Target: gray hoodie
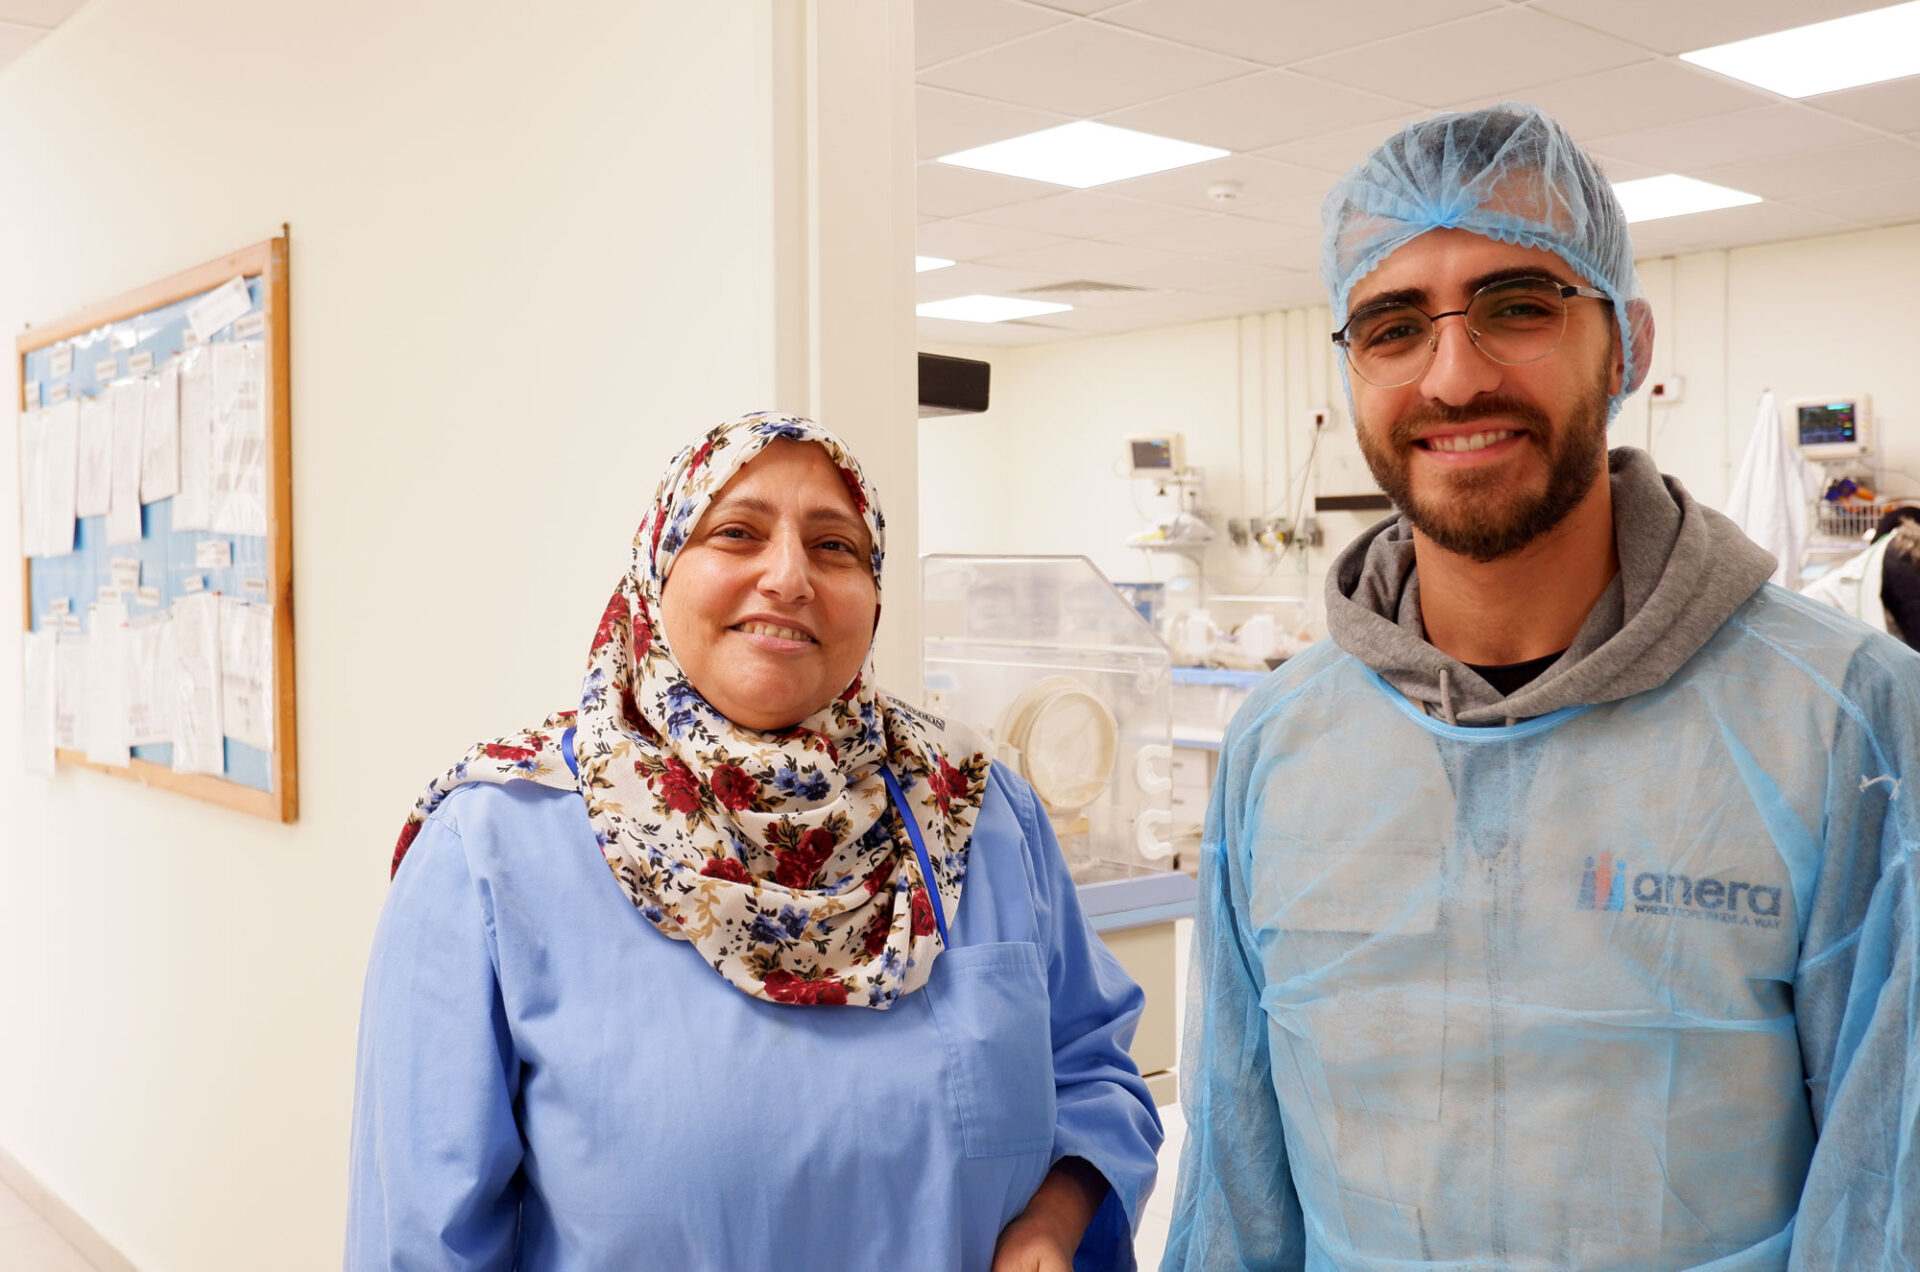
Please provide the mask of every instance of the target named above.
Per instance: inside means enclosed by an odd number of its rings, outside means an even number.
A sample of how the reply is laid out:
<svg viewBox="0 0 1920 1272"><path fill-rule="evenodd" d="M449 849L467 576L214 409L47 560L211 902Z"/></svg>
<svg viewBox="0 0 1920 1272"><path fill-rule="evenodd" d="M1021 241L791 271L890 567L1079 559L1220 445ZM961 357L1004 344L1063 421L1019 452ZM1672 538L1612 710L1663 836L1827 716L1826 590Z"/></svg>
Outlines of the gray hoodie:
<svg viewBox="0 0 1920 1272"><path fill-rule="evenodd" d="M1664 684L1769 577L1776 560L1746 537L1731 520L1694 500L1678 482L1657 472L1650 455L1624 446L1610 451L1609 469L1620 572L1598 599L1568 649L1540 676L1506 699L1470 668L1427 643L1422 622L1412 529L1403 517L1391 518L1370 529L1338 556L1325 586L1329 632L1332 640L1433 715L1461 725L1498 725L1568 707L1620 700Z"/></svg>

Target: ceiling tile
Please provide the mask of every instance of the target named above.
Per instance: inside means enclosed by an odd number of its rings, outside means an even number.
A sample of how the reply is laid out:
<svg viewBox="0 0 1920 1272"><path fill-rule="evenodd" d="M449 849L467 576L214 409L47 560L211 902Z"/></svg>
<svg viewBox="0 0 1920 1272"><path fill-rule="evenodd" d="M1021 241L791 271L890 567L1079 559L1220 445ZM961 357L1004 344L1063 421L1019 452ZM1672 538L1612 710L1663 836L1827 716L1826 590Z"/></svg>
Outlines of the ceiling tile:
<svg viewBox="0 0 1920 1272"><path fill-rule="evenodd" d="M1859 144L1704 169L1697 174L1703 179L1777 200L1797 200L1831 191L1854 189L1920 177L1920 146L1898 139L1882 139Z"/></svg>
<svg viewBox="0 0 1920 1272"><path fill-rule="evenodd" d="M1338 175L1344 175L1380 144L1400 131L1407 125L1432 113L1423 108L1405 112L1391 119L1324 132L1297 141L1263 149L1259 153L1261 157L1276 159Z"/></svg>
<svg viewBox="0 0 1920 1272"><path fill-rule="evenodd" d="M1186 213L1165 204L1126 199L1083 190L1073 190L981 212L976 219L989 224L1080 238L1096 238L1182 219Z"/></svg>
<svg viewBox="0 0 1920 1272"><path fill-rule="evenodd" d="M0 67L11 62L44 37L46 30L35 27L0 23Z"/></svg>
<svg viewBox="0 0 1920 1272"><path fill-rule="evenodd" d="M1804 104L1810 108L1835 114L1891 132L1907 132L1920 129L1920 74L1881 83L1803 99Z"/></svg>
<svg viewBox="0 0 1920 1272"><path fill-rule="evenodd" d="M1640 257L1778 241L1842 232L1852 227L1835 218L1802 208L1774 203L1766 203L1635 224L1631 229L1636 257Z"/></svg>
<svg viewBox="0 0 1920 1272"><path fill-rule="evenodd" d="M86 0L0 0L0 22L50 29L57 26L76 12Z"/></svg>
<svg viewBox="0 0 1920 1272"><path fill-rule="evenodd" d="M1088 117L1246 73L1254 68L1246 61L1191 49L1093 22L1073 22L922 72L921 82L1037 108Z"/></svg>
<svg viewBox="0 0 1920 1272"><path fill-rule="evenodd" d="M1024 345L1059 339L1071 333L1061 328L1033 323L970 323L952 319L916 318L915 330L918 341L929 344L948 343L995 347Z"/></svg>
<svg viewBox="0 0 1920 1272"><path fill-rule="evenodd" d="M1328 182L1326 173L1285 163L1248 156L1234 155L1181 169L1113 183L1101 188L1109 193L1203 211L1221 211L1221 205L1208 193L1210 188L1226 183L1238 183L1239 189L1233 204L1253 206L1324 190Z"/></svg>
<svg viewBox="0 0 1920 1272"><path fill-rule="evenodd" d="M1358 88L1431 106L1500 94L1519 94L1527 87L1642 61L1649 56L1640 48L1607 35L1528 9L1508 7L1300 63L1295 70Z"/></svg>
<svg viewBox="0 0 1920 1272"><path fill-rule="evenodd" d="M1218 289L1215 293L1236 298L1242 302L1243 312L1257 312L1325 304L1326 297L1317 276L1295 271L1287 271L1249 280L1244 286Z"/></svg>
<svg viewBox="0 0 1920 1272"><path fill-rule="evenodd" d="M1057 192L1058 186L931 162L917 164L917 211L943 218L962 216L985 209Z"/></svg>
<svg viewBox="0 0 1920 1272"><path fill-rule="evenodd" d="M929 159L1071 122L1068 116L923 86L915 89L917 158Z"/></svg>
<svg viewBox="0 0 1920 1272"><path fill-rule="evenodd" d="M1104 15L1102 20L1213 51L1231 54L1276 66L1418 29L1461 16L1498 7L1498 0L1372 0L1365 4L1330 5L1317 0L1267 0L1258 4L1242 0L1144 0Z"/></svg>
<svg viewBox="0 0 1920 1272"><path fill-rule="evenodd" d="M1587 144L1599 154L1641 163L1662 172L1696 173L1707 167L1871 140L1875 134L1862 126L1797 105L1783 104L1665 125L1638 131L1594 138Z"/></svg>
<svg viewBox="0 0 1920 1272"><path fill-rule="evenodd" d="M1795 199L1794 204L1842 218L1876 226L1920 222L1920 180L1907 180L1850 191L1815 195Z"/></svg>
<svg viewBox="0 0 1920 1272"><path fill-rule="evenodd" d="M1534 7L1670 55L1694 50L1885 6L1889 0L1534 0Z"/></svg>
<svg viewBox="0 0 1920 1272"><path fill-rule="evenodd" d="M1201 256L1231 256L1247 250L1258 250L1291 236L1293 231L1273 223L1222 213L1208 213L1153 228L1108 236L1113 241L1128 245Z"/></svg>
<svg viewBox="0 0 1920 1272"><path fill-rule="evenodd" d="M1243 258L1261 265L1304 273L1312 276L1318 289L1318 273L1322 248L1322 236L1317 233L1289 235L1275 240L1271 245L1242 253ZM1323 303L1325 298L1323 292L1316 303Z"/></svg>
<svg viewBox="0 0 1920 1272"><path fill-rule="evenodd" d="M1391 119L1406 113L1407 104L1277 69L1214 84L1145 105L1105 115L1103 122L1237 151L1248 151L1312 135L1330 120L1358 123Z"/></svg>
<svg viewBox="0 0 1920 1272"><path fill-rule="evenodd" d="M1284 199L1236 209L1236 215L1275 223L1292 231L1305 230L1318 230L1322 224L1322 212L1326 196L1338 180L1328 175L1322 188Z"/></svg>
<svg viewBox="0 0 1920 1272"><path fill-rule="evenodd" d="M1224 292L1239 295L1265 290L1269 291L1297 282L1298 272L1281 270L1240 261L1191 257L1175 263L1131 274L1117 281L1166 290L1205 293Z"/></svg>
<svg viewBox="0 0 1920 1272"><path fill-rule="evenodd" d="M987 264L1004 268L1049 275L1049 281L1081 278L1113 282L1113 277L1177 261L1179 257L1173 253L1087 240L1071 240L1061 246L1010 253L991 258Z"/></svg>
<svg viewBox="0 0 1920 1272"><path fill-rule="evenodd" d="M913 11L916 66L922 68L981 50L1071 20L1068 14L1006 0L914 0Z"/></svg>
<svg viewBox="0 0 1920 1272"><path fill-rule="evenodd" d="M1041 286L1060 280L1052 274L1001 268L970 263L962 263L946 269L917 274L915 278L916 299L921 302L975 294L1010 296L1029 288Z"/></svg>
<svg viewBox="0 0 1920 1272"><path fill-rule="evenodd" d="M976 219L946 219L919 226L916 235L916 248L919 253L959 261L968 261L1008 252L1055 245L1062 241L1058 236L1026 229L983 223Z"/></svg>
<svg viewBox="0 0 1920 1272"><path fill-rule="evenodd" d="M1075 14L1086 15L1093 14L1112 9L1127 0L1031 0L1031 2L1044 7Z"/></svg>
<svg viewBox="0 0 1920 1272"><path fill-rule="evenodd" d="M1656 59L1593 74L1538 84L1520 95L1558 120L1579 141L1697 118L1777 104L1777 97L1678 61ZM1460 104L1462 108L1496 104L1498 97Z"/></svg>

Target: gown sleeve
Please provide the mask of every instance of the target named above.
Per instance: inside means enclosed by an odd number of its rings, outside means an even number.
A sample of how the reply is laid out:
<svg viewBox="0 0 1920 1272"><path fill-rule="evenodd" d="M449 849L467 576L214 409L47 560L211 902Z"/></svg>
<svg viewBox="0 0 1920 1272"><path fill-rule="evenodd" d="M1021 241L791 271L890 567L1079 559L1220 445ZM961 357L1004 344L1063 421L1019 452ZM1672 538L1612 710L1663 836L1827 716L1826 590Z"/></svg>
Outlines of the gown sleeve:
<svg viewBox="0 0 1920 1272"><path fill-rule="evenodd" d="M1155 1180L1156 1153L1164 1135L1153 1101L1127 1049L1145 1003L1144 994L1090 928L1050 823L1041 813L1024 783L1007 782L1010 799L1027 842L1034 878L1051 1008L1050 1021L1056 1092L1056 1115L1052 1160L1075 1156L1088 1162L1109 1182L1109 1192L1083 1238L1075 1260L1076 1269L1122 1270L1135 1268L1131 1237Z"/></svg>
<svg viewBox="0 0 1920 1272"><path fill-rule="evenodd" d="M1833 753L1820 868L1794 986L1797 1023L1818 1136L1795 1222L1790 1268L1794 1272L1904 1272L1920 1266L1920 961L1920 896L1914 871L1920 848L1920 770L1920 660L1876 641L1889 654L1864 658L1874 675L1850 675Z"/></svg>
<svg viewBox="0 0 1920 1272"><path fill-rule="evenodd" d="M1272 1076L1266 1017L1260 1001L1264 977L1258 951L1243 921L1248 909L1244 827L1254 821L1239 802L1248 797L1245 740L1225 751L1211 799L1203 841L1180 1081L1186 1135L1162 1272L1297 1272L1305 1266L1304 1220L1290 1168Z"/></svg>
<svg viewBox="0 0 1920 1272"><path fill-rule="evenodd" d="M394 881L377 930L364 992L356 1070L345 1269L350 1272L395 1268L458 1272L509 1268L516 1253L522 1144L512 1108L520 1075L495 970L489 901L473 878L459 832L444 805L418 835Z"/></svg>

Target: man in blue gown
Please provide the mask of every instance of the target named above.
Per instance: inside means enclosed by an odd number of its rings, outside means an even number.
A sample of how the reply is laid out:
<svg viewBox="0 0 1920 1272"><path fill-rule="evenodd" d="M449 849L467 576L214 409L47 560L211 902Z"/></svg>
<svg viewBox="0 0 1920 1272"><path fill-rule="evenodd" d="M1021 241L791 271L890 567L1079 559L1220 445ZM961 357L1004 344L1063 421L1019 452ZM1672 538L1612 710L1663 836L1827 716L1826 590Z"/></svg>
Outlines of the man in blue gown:
<svg viewBox="0 0 1920 1272"><path fill-rule="evenodd" d="M1608 422L1645 375L1654 335L1623 217L1604 176L1558 125L1529 106L1509 105L1419 122L1377 148L1327 199L1323 267L1361 450L1398 511L1339 556L1326 584L1330 638L1287 663L1252 696L1228 732L1206 832L1182 1104L1189 1129L1165 1269L1887 1270L1920 1267L1920 974L1916 973L1920 657L1879 633L1767 583L1774 561L1633 448L1606 448Z"/></svg>

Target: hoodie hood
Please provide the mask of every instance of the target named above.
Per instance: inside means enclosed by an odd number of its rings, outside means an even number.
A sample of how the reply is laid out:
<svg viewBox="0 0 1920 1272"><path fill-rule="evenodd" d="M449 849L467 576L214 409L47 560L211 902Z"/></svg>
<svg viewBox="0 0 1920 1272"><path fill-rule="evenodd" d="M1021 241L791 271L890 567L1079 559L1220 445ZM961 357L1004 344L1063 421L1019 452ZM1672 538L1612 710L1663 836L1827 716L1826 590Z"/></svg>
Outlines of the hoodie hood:
<svg viewBox="0 0 1920 1272"><path fill-rule="evenodd" d="M1421 615L1412 526L1396 516L1370 529L1337 557L1326 586L1329 635L1338 646L1364 663L1411 700L1451 723L1494 726L1571 707L1619 700L1663 685L1772 574L1776 561L1723 515L1696 502L1678 481L1660 474L1648 454L1624 446L1609 452L1609 476L1620 571L1597 601L1568 649L1542 675L1506 698L1477 674L1426 641Z"/></svg>

